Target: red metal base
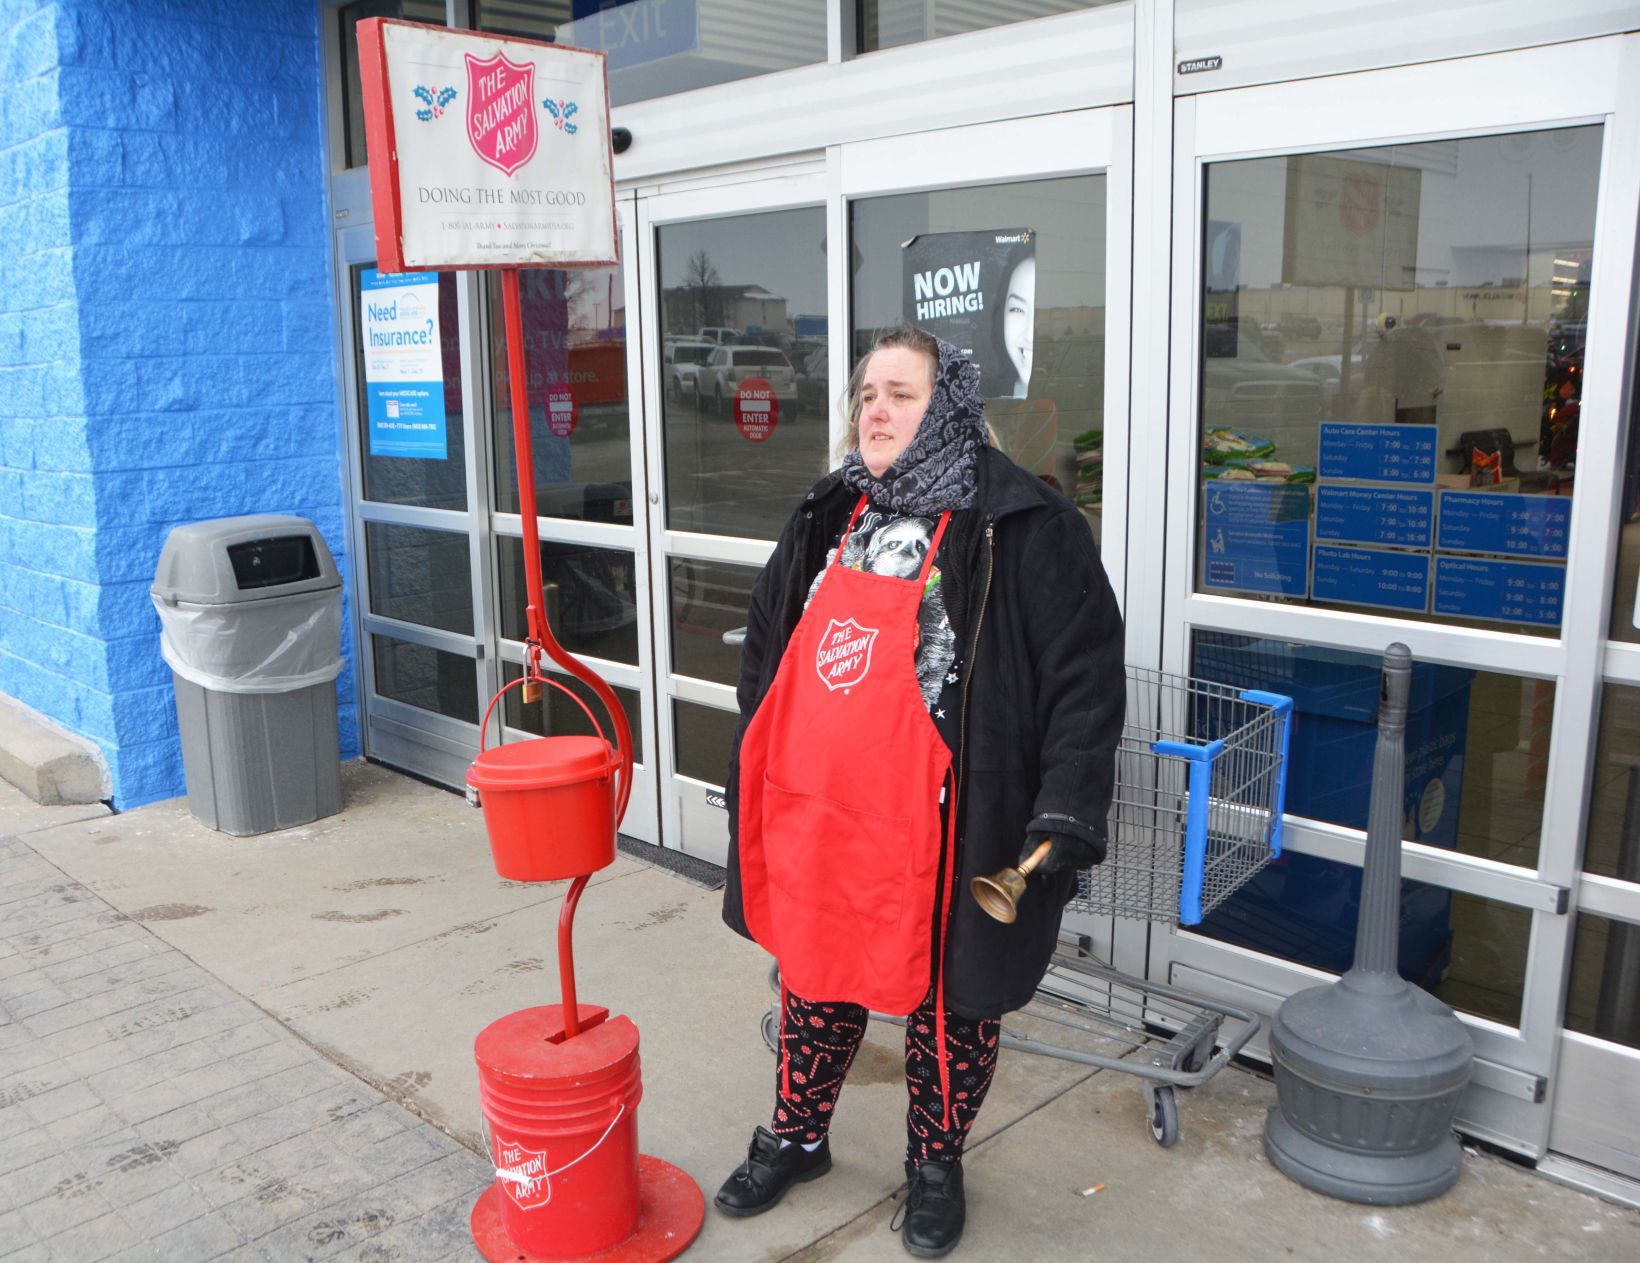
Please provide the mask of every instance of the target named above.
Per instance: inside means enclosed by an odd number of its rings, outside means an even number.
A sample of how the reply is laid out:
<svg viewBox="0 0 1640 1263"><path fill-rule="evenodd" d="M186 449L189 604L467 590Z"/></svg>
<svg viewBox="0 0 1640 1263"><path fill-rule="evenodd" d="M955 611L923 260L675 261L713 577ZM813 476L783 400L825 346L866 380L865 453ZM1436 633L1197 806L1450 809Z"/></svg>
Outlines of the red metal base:
<svg viewBox="0 0 1640 1263"><path fill-rule="evenodd" d="M698 1235L705 1213L704 1196L695 1181L681 1169L655 1156L639 1155L639 1215L633 1234L612 1248L590 1255L576 1256L578 1260L617 1263L663 1263L683 1253ZM471 1229L476 1247L488 1263L563 1263L521 1252L506 1234L501 1207L502 1192L494 1183L477 1201L471 1216Z"/></svg>

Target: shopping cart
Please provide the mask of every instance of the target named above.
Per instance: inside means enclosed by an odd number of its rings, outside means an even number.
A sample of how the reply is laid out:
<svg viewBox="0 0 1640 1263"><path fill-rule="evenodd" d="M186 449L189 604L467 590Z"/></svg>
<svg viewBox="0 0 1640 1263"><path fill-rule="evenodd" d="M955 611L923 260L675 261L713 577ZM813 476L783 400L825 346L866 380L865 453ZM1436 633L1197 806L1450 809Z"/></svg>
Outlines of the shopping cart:
<svg viewBox="0 0 1640 1263"><path fill-rule="evenodd" d="M1280 852L1292 699L1285 696L1129 666L1125 725L1116 756L1115 790L1108 820L1109 846L1105 863L1080 874L1079 887L1066 911L1194 926ZM1152 1135L1164 1148L1177 1142L1179 1127L1175 1090L1204 1084L1241 1051L1261 1026L1258 1015L1175 987L1123 973L1096 958L1089 935L1061 931L1060 946L1031 1004L1004 1020L1001 1042L1007 1047L1134 1075L1140 1082ZM1105 1051L1063 1045L1020 1032L1019 1016L1094 1039ZM778 1050L778 1002L763 1017L762 1036L772 1050ZM778 968L770 966L769 985L779 991ZM901 1026L904 1018L872 1014Z"/></svg>

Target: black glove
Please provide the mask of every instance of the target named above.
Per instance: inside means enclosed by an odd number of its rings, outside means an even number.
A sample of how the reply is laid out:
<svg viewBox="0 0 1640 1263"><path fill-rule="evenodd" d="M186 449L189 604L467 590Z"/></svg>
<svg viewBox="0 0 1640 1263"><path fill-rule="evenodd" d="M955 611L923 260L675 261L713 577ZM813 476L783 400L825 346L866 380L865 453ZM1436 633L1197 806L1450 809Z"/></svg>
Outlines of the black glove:
<svg viewBox="0 0 1640 1263"><path fill-rule="evenodd" d="M1056 873L1068 869L1078 869L1092 866L1098 861L1091 848L1078 839L1036 831L1028 832L1026 843L1018 863L1023 864L1044 840L1051 841L1051 850L1035 871L1045 875Z"/></svg>

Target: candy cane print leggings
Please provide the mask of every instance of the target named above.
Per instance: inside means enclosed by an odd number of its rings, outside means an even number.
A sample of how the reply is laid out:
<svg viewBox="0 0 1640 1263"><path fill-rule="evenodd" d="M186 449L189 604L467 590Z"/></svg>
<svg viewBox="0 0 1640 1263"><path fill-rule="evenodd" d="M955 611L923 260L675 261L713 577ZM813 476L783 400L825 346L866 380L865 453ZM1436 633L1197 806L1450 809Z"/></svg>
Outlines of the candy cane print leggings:
<svg viewBox="0 0 1640 1263"><path fill-rule="evenodd" d="M1001 1022L996 1019L967 1019L947 1010L946 1039L952 1097L949 1129L944 1129L935 1016L929 1001L906 1020L905 1069L908 1094L907 1156L914 1161L958 1161L967 1135L991 1085L995 1070ZM868 1014L863 1006L846 1002L806 1000L787 990L781 1024L781 1056L776 1063L777 1096L772 1126L775 1135L793 1143L813 1143L825 1137L846 1075L863 1039Z"/></svg>

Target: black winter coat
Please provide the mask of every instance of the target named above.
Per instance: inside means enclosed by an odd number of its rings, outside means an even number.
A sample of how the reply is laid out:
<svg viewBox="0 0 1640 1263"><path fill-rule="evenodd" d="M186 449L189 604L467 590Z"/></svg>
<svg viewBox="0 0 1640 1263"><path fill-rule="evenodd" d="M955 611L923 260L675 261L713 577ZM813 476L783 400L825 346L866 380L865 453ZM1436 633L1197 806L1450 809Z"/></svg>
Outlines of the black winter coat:
<svg viewBox="0 0 1640 1263"><path fill-rule="evenodd" d="M957 880L944 957L946 1005L965 1017L994 1017L1027 1004L1049 965L1065 903L1075 891L1075 871L1031 877L1014 923L1005 926L986 915L968 892L969 881L1018 862L1030 831L1079 840L1090 863L1103 858L1117 744L1126 704L1122 622L1087 523L1069 501L993 448L982 451L974 507L954 513L941 550L942 587L968 685L958 769ZM751 717L773 682L782 654L803 610L810 586L859 498L833 472L816 484L787 524L752 593L738 687L740 717L727 784L731 842L723 919L749 938L743 918L738 857L739 745Z"/></svg>

